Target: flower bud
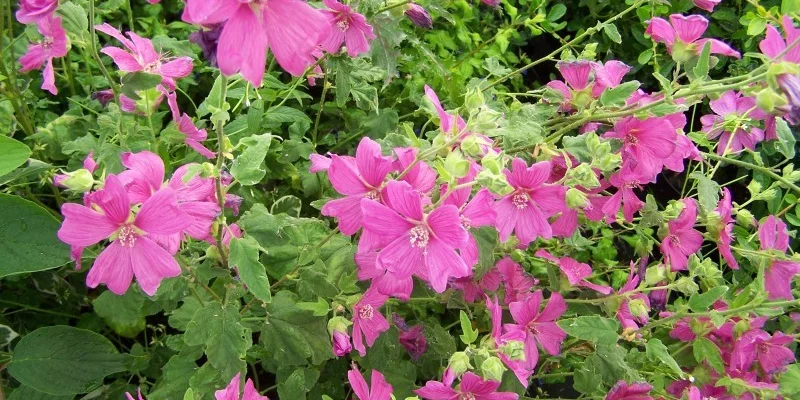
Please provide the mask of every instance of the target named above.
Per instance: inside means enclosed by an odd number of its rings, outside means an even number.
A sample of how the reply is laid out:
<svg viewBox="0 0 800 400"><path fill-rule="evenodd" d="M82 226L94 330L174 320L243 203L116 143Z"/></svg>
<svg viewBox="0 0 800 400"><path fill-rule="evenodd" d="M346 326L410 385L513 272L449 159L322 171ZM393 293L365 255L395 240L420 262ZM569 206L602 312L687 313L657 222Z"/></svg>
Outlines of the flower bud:
<svg viewBox="0 0 800 400"><path fill-rule="evenodd" d="M430 15L425 8L415 3L409 3L407 10L405 12L406 17L413 23L419 27L423 28L428 29L432 28L432 20Z"/></svg>
<svg viewBox="0 0 800 400"><path fill-rule="evenodd" d="M347 332L349 326L352 325L352 322L345 318L340 316L332 317L328 322L327 326L328 330L331 335L335 332Z"/></svg>
<svg viewBox="0 0 800 400"><path fill-rule="evenodd" d="M735 338L742 337L740 336L751 329L751 327L749 321L745 320L739 320L734 326L733 332Z"/></svg>
<svg viewBox="0 0 800 400"><path fill-rule="evenodd" d="M502 174L504 166L502 156L498 154L489 153L481 159L481 164L485 169L493 174Z"/></svg>
<svg viewBox="0 0 800 400"><path fill-rule="evenodd" d="M755 225L755 219L752 213L750 213L747 209L742 208L737 210L736 219L736 223L741 226L747 228Z"/></svg>
<svg viewBox="0 0 800 400"><path fill-rule="evenodd" d="M569 208L574 209L580 209L586 207L589 203L587 195L583 191L573 188L571 188L566 191L566 203Z"/></svg>
<svg viewBox="0 0 800 400"><path fill-rule="evenodd" d="M470 121L470 127L473 131L484 132L497 128L498 123L502 116L500 112L496 111L485 106L483 106L478 110Z"/></svg>
<svg viewBox="0 0 800 400"><path fill-rule="evenodd" d="M501 195L507 195L515 190L507 183L505 175L497 174L493 174L487 170L482 170L477 176L477 180L480 185L489 189L493 193Z"/></svg>
<svg viewBox="0 0 800 400"><path fill-rule="evenodd" d="M465 176L469 173L470 166L470 162L464 158L460 151L453 151L447 155L444 161L444 168L452 177L457 178L461 178Z"/></svg>
<svg viewBox="0 0 800 400"><path fill-rule="evenodd" d="M687 295L691 295L697 293L699 289L698 285L689 277L682 277L675 282L674 286L675 290Z"/></svg>
<svg viewBox="0 0 800 400"><path fill-rule="evenodd" d="M634 299L629 302L628 306L631 314L635 317L646 317L650 311L650 307L641 299Z"/></svg>
<svg viewBox="0 0 800 400"><path fill-rule="evenodd" d="M476 110L482 107L485 103L485 99L482 91L477 88L473 87L468 90L465 96L465 105L467 109L471 111Z"/></svg>
<svg viewBox="0 0 800 400"><path fill-rule="evenodd" d="M68 189L77 193L84 193L90 191L94 183L94 179L91 172L86 169L79 169L75 171L57 175L54 178L54 185Z"/></svg>
<svg viewBox="0 0 800 400"><path fill-rule="evenodd" d="M525 360L524 343L520 341L512 340L500 346L500 351L511 359L516 361Z"/></svg>
<svg viewBox="0 0 800 400"><path fill-rule="evenodd" d="M772 113L775 109L777 107L786 105L787 102L785 98L771 88L766 88L759 92L756 97L757 103L758 108L768 113Z"/></svg>
<svg viewBox="0 0 800 400"><path fill-rule="evenodd" d="M510 256L512 260L518 263L521 263L525 258L525 251L520 249L513 249L515 250L511 251Z"/></svg>
<svg viewBox="0 0 800 400"><path fill-rule="evenodd" d="M800 77L790 74L782 74L777 77L778 84L787 100L789 103L781 108L786 113L784 117L790 124L795 125L800 123Z"/></svg>
<svg viewBox="0 0 800 400"><path fill-rule="evenodd" d="M499 358L491 356L481 363L481 371L484 378L498 382L502 381L503 374L506 369L502 362Z"/></svg>
<svg viewBox="0 0 800 400"><path fill-rule="evenodd" d="M483 154L481 147L481 141L474 135L469 135L462 141L460 147L463 153L469 156L477 158L481 157Z"/></svg>
<svg viewBox="0 0 800 400"><path fill-rule="evenodd" d="M456 352L451 356L449 360L448 367L453 372L455 376L460 376L465 372L472 368L470 361L470 357L464 352Z"/></svg>
<svg viewBox="0 0 800 400"><path fill-rule="evenodd" d="M661 282L666 280L668 271L665 265L660 263L658 264L647 268L645 275L645 281L648 286L656 286Z"/></svg>
<svg viewBox="0 0 800 400"><path fill-rule="evenodd" d="M332 336L332 351L336 357L341 357L351 352L352 348L351 339L347 332L341 332L335 331Z"/></svg>

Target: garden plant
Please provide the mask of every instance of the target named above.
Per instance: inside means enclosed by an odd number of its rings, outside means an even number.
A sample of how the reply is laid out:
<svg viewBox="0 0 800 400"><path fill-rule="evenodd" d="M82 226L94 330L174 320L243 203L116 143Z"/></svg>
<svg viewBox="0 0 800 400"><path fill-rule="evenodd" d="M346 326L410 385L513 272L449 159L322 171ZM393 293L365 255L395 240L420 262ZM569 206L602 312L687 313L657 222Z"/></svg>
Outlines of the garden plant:
<svg viewBox="0 0 800 400"><path fill-rule="evenodd" d="M800 399L800 255L796 254L800 224L800 172L796 165L796 127L800 122L800 0L60 0L2 0L0 16L0 399L275 400L753 399Z"/></svg>

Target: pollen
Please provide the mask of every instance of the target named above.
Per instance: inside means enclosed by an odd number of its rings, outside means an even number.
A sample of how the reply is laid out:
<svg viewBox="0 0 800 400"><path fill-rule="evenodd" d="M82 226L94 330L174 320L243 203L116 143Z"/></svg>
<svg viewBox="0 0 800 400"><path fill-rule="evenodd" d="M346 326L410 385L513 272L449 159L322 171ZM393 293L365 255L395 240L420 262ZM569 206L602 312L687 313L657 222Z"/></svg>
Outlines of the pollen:
<svg viewBox="0 0 800 400"><path fill-rule="evenodd" d="M133 247L136 241L137 236L133 227L129 225L125 225L119 229L118 233L118 237L117 239L122 247Z"/></svg>
<svg viewBox="0 0 800 400"><path fill-rule="evenodd" d="M519 209L525 209L529 204L530 197L527 194L523 193L517 193L519 194L515 194L512 198L512 203Z"/></svg>
<svg viewBox="0 0 800 400"><path fill-rule="evenodd" d="M471 228L471 220L467 217L463 215L460 215L460 222L462 226L463 227L468 230L469 229Z"/></svg>
<svg viewBox="0 0 800 400"><path fill-rule="evenodd" d="M424 248L427 246L430 236L429 230L423 226L417 226L410 230L409 236L410 242L412 246L420 248Z"/></svg>
<svg viewBox="0 0 800 400"><path fill-rule="evenodd" d="M374 313L374 309L371 305L367 304L359 308L358 312L359 318L369 320L373 318Z"/></svg>
<svg viewBox="0 0 800 400"><path fill-rule="evenodd" d="M336 26L343 32L348 30L350 26L349 22L345 19L342 19L336 23Z"/></svg>

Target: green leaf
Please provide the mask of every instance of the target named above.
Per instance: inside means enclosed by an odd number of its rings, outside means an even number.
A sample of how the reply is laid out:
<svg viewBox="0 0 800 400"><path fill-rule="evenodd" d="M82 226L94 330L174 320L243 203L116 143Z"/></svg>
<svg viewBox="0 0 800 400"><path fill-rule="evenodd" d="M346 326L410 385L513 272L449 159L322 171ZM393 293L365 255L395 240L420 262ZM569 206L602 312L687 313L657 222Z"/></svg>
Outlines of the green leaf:
<svg viewBox="0 0 800 400"><path fill-rule="evenodd" d="M782 0L781 5L781 15L788 15L792 13L796 13L800 12L800 0Z"/></svg>
<svg viewBox="0 0 800 400"><path fill-rule="evenodd" d="M72 400L74 396L72 395L53 395L44 393L31 388L26 386L21 386L16 389L9 395L8 400Z"/></svg>
<svg viewBox="0 0 800 400"><path fill-rule="evenodd" d="M78 38L83 39L83 37L89 29L88 22L88 17L86 12L83 7L75 3L69 2L64 2L57 8L57 13L62 19L62 26L67 32L78 37Z"/></svg>
<svg viewBox="0 0 800 400"><path fill-rule="evenodd" d="M460 337L462 342L467 345L472 343L476 340L478 336L478 331L474 330L467 314L462 309L460 312L460 323L463 334Z"/></svg>
<svg viewBox="0 0 800 400"><path fill-rule="evenodd" d="M31 154L31 150L24 144L12 138L5 136L0 136L0 176L6 175L20 166L23 165Z"/></svg>
<svg viewBox="0 0 800 400"><path fill-rule="evenodd" d="M270 213L274 215L282 213L285 213L293 217L299 217L302 207L302 201L297 197L292 195L288 195L280 198L275 201L270 208Z"/></svg>
<svg viewBox="0 0 800 400"><path fill-rule="evenodd" d="M128 73L121 78L121 90L124 95L134 100L139 100L140 98L136 92L155 88L162 81L162 77L160 75L150 74L143 72L134 72L132 73Z"/></svg>
<svg viewBox="0 0 800 400"><path fill-rule="evenodd" d="M574 383L573 387L579 392L589 395L595 393L601 387L602 377L597 371L584 364L574 372Z"/></svg>
<svg viewBox="0 0 800 400"><path fill-rule="evenodd" d="M49 212L34 203L16 196L0 194L0 218L3 222L0 226L0 260L0 278L12 275L47 270L61 266L69 261L69 247L63 243L55 236L60 224Z"/></svg>
<svg viewBox="0 0 800 400"><path fill-rule="evenodd" d="M780 393L789 398L797 398L800 394L800 364L793 364L788 366L785 372L781 376L779 381L780 385Z"/></svg>
<svg viewBox="0 0 800 400"><path fill-rule="evenodd" d="M649 359L654 361L659 360L679 376L683 377L683 372L680 367L670 354L666 346L659 339L651 338L646 344L646 353Z"/></svg>
<svg viewBox="0 0 800 400"><path fill-rule="evenodd" d="M589 316L580 316L575 318L559 320L558 325L570 335L579 339L586 340L602 345L607 345L616 344L618 337L619 324L616 320L593 315Z"/></svg>
<svg viewBox="0 0 800 400"><path fill-rule="evenodd" d="M778 139L776 142L777 150L788 159L794 158L795 154L795 149L796 139L791 129L783 118L776 118L776 131Z"/></svg>
<svg viewBox="0 0 800 400"><path fill-rule="evenodd" d="M601 375L603 382L610 387L620 380L633 381L641 380L641 376L624 361L627 354L627 350L621 346L613 345L598 345L594 353L587 357L585 363L585 367L597 372Z"/></svg>
<svg viewBox="0 0 800 400"><path fill-rule="evenodd" d="M239 144L245 146L245 149L234 161L230 171L231 175L244 186L249 186L257 184L263 179L266 174L266 169L264 165L264 161L271 144L272 135L268 134L251 136L246 137L240 140Z"/></svg>
<svg viewBox="0 0 800 400"><path fill-rule="evenodd" d="M547 14L546 19L551 22L555 22L565 15L567 11L567 7L563 4L554 4Z"/></svg>
<svg viewBox="0 0 800 400"><path fill-rule="evenodd" d="M329 304L323 298L319 297L316 302L301 302L297 303L297 308L304 310L311 311L314 316L325 316L329 313L330 308Z"/></svg>
<svg viewBox="0 0 800 400"><path fill-rule="evenodd" d="M310 312L298 308L296 295L288 291L281 291L274 296L271 304L267 307L268 321L261 333L261 342L277 364L288 365L307 365L307 359L311 359L312 364L317 365L333 356L330 347L330 341L325 318L313 316Z"/></svg>
<svg viewBox="0 0 800 400"><path fill-rule="evenodd" d="M701 206L706 212L710 212L714 210L719 200L720 186L717 182L709 178L699 171L696 171L690 174L690 177L697 180L698 199Z"/></svg>
<svg viewBox="0 0 800 400"><path fill-rule="evenodd" d="M609 39L618 44L622 44L622 38L617 28L614 24L606 24L603 28L604 33Z"/></svg>
<svg viewBox="0 0 800 400"><path fill-rule="evenodd" d="M641 84L637 81L628 81L614 88L606 89L601 95L600 99L602 104L607 107L619 107L625 105L626 100L630 97L630 95L638 89Z"/></svg>
<svg viewBox="0 0 800 400"><path fill-rule="evenodd" d="M725 364L721 356L720 349L713 342L706 338L701 337L695 340L692 345L693 354L695 359L698 363L705 361L720 374L724 373Z"/></svg>
<svg viewBox="0 0 800 400"><path fill-rule="evenodd" d="M19 337L18 333L6 325L0 324L0 348L8 346L15 338Z"/></svg>
<svg viewBox="0 0 800 400"><path fill-rule="evenodd" d="M315 369L301 368L293 370L288 377L284 376L288 369L282 368L278 370L277 377L278 384L277 386L278 396L283 399L306 400L306 393L312 390L320 375L319 371Z"/></svg>
<svg viewBox="0 0 800 400"><path fill-rule="evenodd" d="M112 343L102 336L94 332L67 326L51 326L38 329L23 337L15 347L11 363L8 367L9 374L24 385L41 392L53 395L72 395L86 393L101 385L104 377L114 373L125 371L126 356L119 353Z"/></svg>
<svg viewBox="0 0 800 400"><path fill-rule="evenodd" d="M703 47L696 64L692 71L694 75L695 79L703 79L707 77L709 72L709 68L711 45L711 41L707 41Z"/></svg>
<svg viewBox="0 0 800 400"><path fill-rule="evenodd" d="M252 345L252 337L250 331L241 325L239 310L232 305L224 306L216 301L206 303L204 307L198 310L189 324L184 335L184 342L191 346L204 346L206 354L210 363L222 376L231 377L245 370L246 366L244 359L246 352Z"/></svg>
<svg viewBox="0 0 800 400"><path fill-rule="evenodd" d="M689 300L688 304L692 311L697 312L705 312L713 303L726 294L729 288L726 286L717 286L702 294L692 294Z"/></svg>
<svg viewBox="0 0 800 400"><path fill-rule="evenodd" d="M145 329L145 314L143 310L145 302L145 297L137 290L130 289L122 296L117 295L110 291L106 291L93 301L93 306L95 313L101 317L115 332L122 336L132 338L136 337L141 331Z"/></svg>
<svg viewBox="0 0 800 400"><path fill-rule="evenodd" d="M246 237L242 238L232 238L230 245L230 257L229 262L231 266L236 266L240 277L242 281L253 295L264 303L269 303L272 299L270 289L270 284L264 267L259 260L259 245L257 241L251 237Z"/></svg>

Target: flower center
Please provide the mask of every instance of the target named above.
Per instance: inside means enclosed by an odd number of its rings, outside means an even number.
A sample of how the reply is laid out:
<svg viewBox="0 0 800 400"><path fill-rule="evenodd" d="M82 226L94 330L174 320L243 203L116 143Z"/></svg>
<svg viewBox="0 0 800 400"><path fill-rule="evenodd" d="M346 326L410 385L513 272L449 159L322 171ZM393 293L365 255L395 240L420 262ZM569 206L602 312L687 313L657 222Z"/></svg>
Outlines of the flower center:
<svg viewBox="0 0 800 400"><path fill-rule="evenodd" d="M461 393L458 398L458 400L476 400L476 398L474 394L470 393Z"/></svg>
<svg viewBox="0 0 800 400"><path fill-rule="evenodd" d="M624 183L624 187L630 189L635 189L639 187L640 186L640 182L638 180L635 180L631 181Z"/></svg>
<svg viewBox="0 0 800 400"><path fill-rule="evenodd" d="M367 304L363 306L358 310L358 314L361 319L371 320L373 317L374 312L374 308L371 305Z"/></svg>
<svg viewBox="0 0 800 400"><path fill-rule="evenodd" d="M50 49L54 43L54 41L52 37L47 36L46 35L40 43L41 46L46 49Z"/></svg>
<svg viewBox="0 0 800 400"><path fill-rule="evenodd" d="M147 73L156 74L158 70L159 71L161 66L161 62L162 61L158 60L144 66L143 71Z"/></svg>
<svg viewBox="0 0 800 400"><path fill-rule="evenodd" d="M463 227L468 230L471 228L471 221L469 218L462 214L461 216L460 214L460 222L462 226Z"/></svg>
<svg viewBox="0 0 800 400"><path fill-rule="evenodd" d="M518 209L522 209L526 208L529 204L530 197L525 193L516 193L512 198L512 202Z"/></svg>
<svg viewBox="0 0 800 400"><path fill-rule="evenodd" d="M638 138L634 133L633 131L627 134L625 139L626 143L633 146L638 145Z"/></svg>
<svg viewBox="0 0 800 400"><path fill-rule="evenodd" d="M673 234L669 236L670 243L675 246L680 246L680 244L681 242L679 237Z"/></svg>
<svg viewBox="0 0 800 400"><path fill-rule="evenodd" d="M768 345L762 342L757 345L757 351L763 354L767 354L769 351Z"/></svg>
<svg viewBox="0 0 800 400"><path fill-rule="evenodd" d="M336 25L342 32L343 30L343 32L348 30L350 26L349 22L345 19L344 19L337 21Z"/></svg>
<svg viewBox="0 0 800 400"><path fill-rule="evenodd" d="M125 225L120 228L118 232L118 237L117 239L122 247L133 247L136 241L137 235L134 228L130 225Z"/></svg>
<svg viewBox="0 0 800 400"><path fill-rule="evenodd" d="M376 190L372 190L366 194L365 198L372 200L377 201L381 198Z"/></svg>
<svg viewBox="0 0 800 400"><path fill-rule="evenodd" d="M412 246L420 248L424 248L427 246L430 236L430 234L426 227L420 225L411 229L409 235L410 242Z"/></svg>

